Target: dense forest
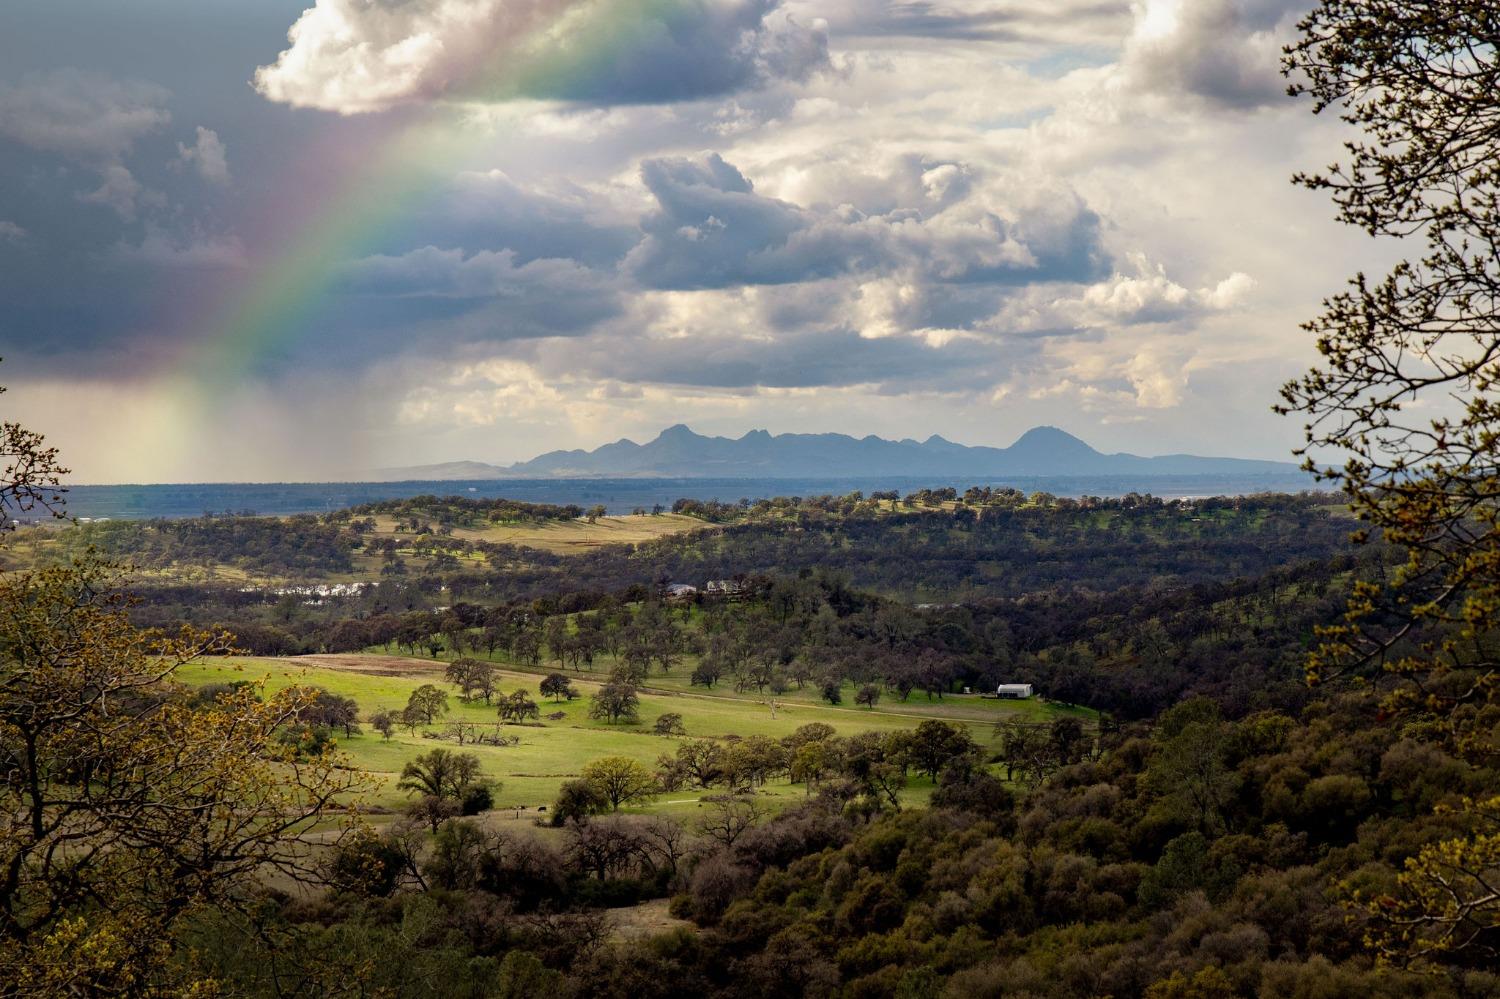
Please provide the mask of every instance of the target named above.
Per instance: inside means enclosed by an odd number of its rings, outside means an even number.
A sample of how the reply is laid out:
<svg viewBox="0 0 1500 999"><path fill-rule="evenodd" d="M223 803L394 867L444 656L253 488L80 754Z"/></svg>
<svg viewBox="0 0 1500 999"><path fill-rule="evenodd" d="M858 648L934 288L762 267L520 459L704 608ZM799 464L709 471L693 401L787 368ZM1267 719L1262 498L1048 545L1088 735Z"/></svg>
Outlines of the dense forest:
<svg viewBox="0 0 1500 999"><path fill-rule="evenodd" d="M930 810L850 811L853 782L829 780L807 803L758 825L715 824L693 840L648 819L602 817L576 824L555 848L450 819L423 860L399 836L358 841L330 862L336 886L316 900L272 900L249 925L206 915L187 931L198 970L238 983L252 994L362 994L383 987L399 995L533 995L547 989L582 996L1341 996L1489 996L1500 988L1484 947L1449 958L1442 976L1376 965L1383 946L1399 955L1400 921L1384 899L1397 890L1402 858L1470 827L1451 807L1495 778L1390 725L1372 724L1373 696L1319 698L1295 716L1267 710L1230 722L1208 698L1180 702L1149 727L1128 727L1106 737L1098 757L1063 766L1032 790L1013 790L968 755L949 757ZM639 943L613 941L598 916L600 902L671 893L673 911L692 925Z"/></svg>

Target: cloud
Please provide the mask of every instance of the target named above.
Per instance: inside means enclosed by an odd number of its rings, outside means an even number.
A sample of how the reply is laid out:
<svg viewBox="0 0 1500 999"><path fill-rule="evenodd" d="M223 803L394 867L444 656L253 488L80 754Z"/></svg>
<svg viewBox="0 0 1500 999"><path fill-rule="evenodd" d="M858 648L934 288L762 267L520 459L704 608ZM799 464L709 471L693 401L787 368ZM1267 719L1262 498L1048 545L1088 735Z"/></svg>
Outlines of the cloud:
<svg viewBox="0 0 1500 999"><path fill-rule="evenodd" d="M0 282L0 345L17 379L136 381L143 408L152 374L175 369L230 303L258 293L310 204L379 216L354 262L332 254L296 277L310 308L280 317L273 346L234 377L268 393L242 426L186 410L160 425L206 427L192 462L140 444L153 430L113 423L110 406L91 406L69 441L90 471L111 460L121 475L202 476L270 424L311 442L305 454L259 458L268 477L335 462L348 425L383 449L370 466L577 446L690 418L736 434L749 426L928 434L1005 443L1030 424L1080 421L1103 448L1272 452L1297 435L1265 412L1277 386L1315 357L1298 325L1349 269L1368 265L1361 237L1344 241L1284 178L1291 165L1327 162L1339 127L1280 104L1274 46L1294 13L1287 0L523 0L307 0L290 44L254 51L294 19L254 4L255 31L227 31L221 4L202 4L85 25L43 9L0 43L17 65L46 66L52 35L72 31L74 63L169 84L172 92L73 71L0 81L0 217L32 232L21 245L0 241L10 280ZM361 155L399 122L289 112L290 104L350 114L434 105L452 113L420 116L441 142L417 151L421 196L375 203L382 161ZM203 57L180 61L152 48L164 37L196 39ZM424 417L404 438L399 410L420 397ZM231 69L261 63L256 93ZM338 399L316 414L301 408L317 392ZM89 392L55 388L51 410ZM494 377L447 378L471 367Z"/></svg>
<svg viewBox="0 0 1500 999"><path fill-rule="evenodd" d="M26 77L18 84L0 85L0 135L37 151L56 153L83 160L112 161L125 154L137 140L168 125L171 116L164 106L170 94L163 88L144 82L112 79L73 69L60 69L41 75Z"/></svg>
<svg viewBox="0 0 1500 999"><path fill-rule="evenodd" d="M75 194L76 201L108 207L124 222L135 221L140 207L166 204L161 194L144 187L122 161L138 140L167 126L171 116L164 106L170 95L164 88L135 80L118 80L74 69L59 69L45 74L29 76L14 85L0 85L0 135L37 152L62 156L88 165L100 175L98 187Z"/></svg>
<svg viewBox="0 0 1500 999"><path fill-rule="evenodd" d="M112 254L114 259L124 262L162 268L239 268L247 265L248 260L245 248L240 240L232 235L210 235L196 232L185 236L171 234L158 226L147 223L142 241L136 244L118 243Z"/></svg>
<svg viewBox="0 0 1500 999"><path fill-rule="evenodd" d="M472 252L428 246L397 256L376 255L355 262L344 268L344 286L350 293L387 298L452 300L487 303L488 307L456 324L464 340L499 340L578 333L619 312L618 292L610 279L570 260L538 259L518 265L516 253L509 250Z"/></svg>
<svg viewBox="0 0 1500 999"><path fill-rule="evenodd" d="M542 342L536 351L542 371L552 374L617 380L626 384L665 385L731 390L865 385L880 391L930 390L956 392L993 384L1009 376L1038 352L1033 344L1018 342L1000 344L959 337L940 342L920 337L866 338L850 326L812 327L778 331L773 335L755 323L757 303L726 297L714 302L691 303L698 316L689 335L674 335L667 320L647 331L578 343Z"/></svg>
<svg viewBox="0 0 1500 999"><path fill-rule="evenodd" d="M1254 280L1244 273L1236 272L1210 288L1190 290L1168 278L1164 268L1159 265L1153 270L1141 259L1137 275L1116 274L1106 281L1088 287L1080 298L1072 304L1075 318L1099 324L1129 324L1177 322L1204 313L1231 309L1240 304L1255 286Z"/></svg>
<svg viewBox="0 0 1500 999"><path fill-rule="evenodd" d="M1171 409L1181 404L1188 382L1188 368L1181 358L1169 356L1156 349L1146 348L1129 360L1124 369L1135 395L1135 404L1142 409Z"/></svg>
<svg viewBox="0 0 1500 999"><path fill-rule="evenodd" d="M1124 0L1015 0L1002 4L980 0L906 0L823 0L818 4L840 37L933 39L956 43L1066 41L1078 44L1098 43L1105 40L1109 29L1116 26L1130 9Z"/></svg>
<svg viewBox="0 0 1500 999"><path fill-rule="evenodd" d="M178 158L172 163L179 168L191 167L206 181L220 185L229 183L230 177L226 148L216 131L198 125L194 143L190 145L178 142Z"/></svg>
<svg viewBox="0 0 1500 999"><path fill-rule="evenodd" d="M1152 263L1141 254L1132 254L1129 263L1134 273L1118 272L1073 294L1058 296L1053 289L1039 288L1011 300L990 324L995 328L1018 331L1072 329L1117 329L1146 325L1186 325L1214 314L1234 310L1247 303L1256 285L1254 278L1237 271L1208 287L1191 289L1169 278L1164 266Z"/></svg>
<svg viewBox="0 0 1500 999"><path fill-rule="evenodd" d="M124 165L111 164L101 169L101 184L97 189L78 194L77 199L83 203L101 205L110 208L124 221L134 221L139 207L144 206L158 207L165 203L161 195L144 187Z"/></svg>
<svg viewBox="0 0 1500 999"><path fill-rule="evenodd" d="M440 195L434 208L413 224L413 242L510 249L520 263L539 258L570 258L593 268L612 268L640 238L633 216L596 191L575 185L564 178L554 178L546 185L520 183L500 170L459 174L450 190Z"/></svg>
<svg viewBox="0 0 1500 999"><path fill-rule="evenodd" d="M654 159L643 162L640 173L658 208L641 223L646 238L627 256L626 267L638 280L654 288L685 289L794 283L853 273L884 274L906 269L931 282L1009 285L1048 280L1085 280L1101 273L1105 255L1098 242L1099 219L1076 198L1063 198L1017 222L979 205L944 211L941 203L967 188L962 168L952 164L923 173L921 190L930 212L897 207L873 216L847 205L806 208L757 194L749 179L715 153L699 157Z"/></svg>
<svg viewBox="0 0 1500 999"><path fill-rule="evenodd" d="M1125 45L1121 66L1130 88L1177 96L1192 96L1213 105L1247 109L1284 100L1286 84L1280 74L1281 47L1291 34L1297 17L1308 8L1304 0L1146 0L1138 6L1135 28Z"/></svg>
<svg viewBox="0 0 1500 999"><path fill-rule="evenodd" d="M611 3L600 0L318 0L289 30L290 45L273 64L257 68L253 84L265 98L293 105L353 115L440 100L483 101L535 98L598 104L667 103L722 95L786 80L802 80L829 65L826 33L820 23L803 24L780 10L781 0L681 0L673 4Z"/></svg>
<svg viewBox="0 0 1500 999"><path fill-rule="evenodd" d="M7 220L0 220L0 244L7 243L18 243L24 240L28 235L27 230L18 224Z"/></svg>

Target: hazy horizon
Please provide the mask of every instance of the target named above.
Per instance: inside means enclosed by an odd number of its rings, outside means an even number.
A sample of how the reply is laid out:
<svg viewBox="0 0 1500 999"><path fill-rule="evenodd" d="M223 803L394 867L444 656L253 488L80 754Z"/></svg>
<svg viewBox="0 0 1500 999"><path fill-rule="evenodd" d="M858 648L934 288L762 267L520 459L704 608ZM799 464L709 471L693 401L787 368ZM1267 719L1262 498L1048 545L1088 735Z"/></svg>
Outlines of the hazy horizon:
<svg viewBox="0 0 1500 999"><path fill-rule="evenodd" d="M506 470L558 451L578 451L590 453L613 444L628 442L641 446L649 444L679 426L702 438L740 441L753 434L768 434L773 438L785 436L839 436L858 441L874 437L890 443L913 442L923 445L934 438L966 448L989 447L1004 449L1037 431L1057 431L1093 447L1089 440L1062 428L1042 425L1028 428L1013 438L997 445L983 445L933 434L917 437L897 438L839 433L834 431L805 430L774 433L759 427L750 427L739 433L704 434L689 424L675 424L652 433L601 440L571 448L559 448L536 452L514 461L489 461L479 457L375 467L351 468L326 467L324 478L244 479L127 480L85 481L73 473L66 484L87 487L178 485L352 484L403 481L382 477L391 473L419 471L453 465L479 465ZM787 476L727 476L736 480L774 482L790 479L806 479L807 475L799 473ZM1073 475L1025 475L1026 479L1096 479L1100 473L1080 472ZM1248 456L1237 454L1202 454L1197 457L1240 459ZM1168 452L1149 451L1125 452L1142 457L1166 456ZM878 479L889 477L888 473L875 472L858 478ZM632 478L627 475L609 474L596 477L609 480ZM413 479L409 481L464 481L450 477L442 479ZM923 475L916 473L907 476L913 482L922 481ZM536 478L541 480L559 477L538 472ZM1291 466L1298 464L1290 459L1274 459ZM646 478L672 479L672 475L654 476L647 474ZM840 473L830 477L842 479L850 477ZM511 481L529 481L529 477L522 476ZM1180 477L1184 473L1161 473ZM1095 449L1102 454L1120 454ZM587 479L593 476L583 475L574 478Z"/></svg>

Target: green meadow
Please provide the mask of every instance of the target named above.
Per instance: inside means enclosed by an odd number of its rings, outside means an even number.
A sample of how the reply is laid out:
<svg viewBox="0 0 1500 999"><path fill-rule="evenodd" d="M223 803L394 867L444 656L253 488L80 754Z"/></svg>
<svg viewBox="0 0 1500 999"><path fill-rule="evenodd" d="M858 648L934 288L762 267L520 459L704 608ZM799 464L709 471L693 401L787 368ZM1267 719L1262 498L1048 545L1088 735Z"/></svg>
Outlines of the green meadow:
<svg viewBox="0 0 1500 999"><path fill-rule="evenodd" d="M503 733L520 739L516 746L458 745L454 739L435 739L400 728L388 740L365 724L362 733L336 740L353 765L370 774L374 788L364 801L374 813L398 811L410 798L396 786L401 767L414 757L435 747L471 752L480 759L486 776L501 784L495 798L497 810L551 806L561 782L578 776L588 761L608 756L627 756L653 767L659 755L672 752L678 739L652 734L655 718L670 711L682 715L688 738L762 735L779 738L810 722L827 722L841 735L912 728L925 719L937 718L965 726L980 745L993 745L995 721L1018 716L1036 722L1081 711L1033 701L1011 703L958 694L929 702L919 693L904 703L886 697L874 708L852 707L852 687L842 707L818 702L811 688L776 697L740 694L721 686L708 693L688 687L687 675L653 676L641 691L639 724L610 724L588 718L590 698L603 675L567 671L580 695L573 701L543 699L536 686L549 667L523 670L508 665L499 672L498 694L526 689L542 710L541 722L503 725ZM464 703L443 679L444 661L365 655L290 659L243 658L201 661L180 668L176 679L190 686L241 681L261 682L268 693L292 684L313 685L357 700L362 719L381 709L403 709L413 689L430 682L449 693L449 714L425 730L437 734L450 722L498 723L497 709L480 701ZM709 791L684 789L659 799L641 811L689 813ZM782 781L767 785L763 793L783 804L805 794L807 788ZM925 801L932 788L931 781L914 776L903 797L913 804Z"/></svg>

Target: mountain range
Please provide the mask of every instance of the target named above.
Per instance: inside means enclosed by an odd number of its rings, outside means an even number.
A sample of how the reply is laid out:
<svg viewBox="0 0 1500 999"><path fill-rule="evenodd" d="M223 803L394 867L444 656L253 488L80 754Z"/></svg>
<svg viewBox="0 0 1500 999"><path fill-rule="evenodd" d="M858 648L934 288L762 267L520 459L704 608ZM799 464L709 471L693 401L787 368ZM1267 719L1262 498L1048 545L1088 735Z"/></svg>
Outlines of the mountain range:
<svg viewBox="0 0 1500 999"><path fill-rule="evenodd" d="M469 461L380 470L379 480L472 480L510 478L779 478L936 477L1221 476L1298 476L1298 465L1288 462L1173 454L1151 457L1122 453L1105 454L1065 431L1047 426L1030 429L1009 447L965 446L935 435L923 440L889 440L874 436L859 438L841 434L773 434L755 429L738 438L703 436L678 423L643 445L625 438L592 450L552 451L508 467Z"/></svg>

